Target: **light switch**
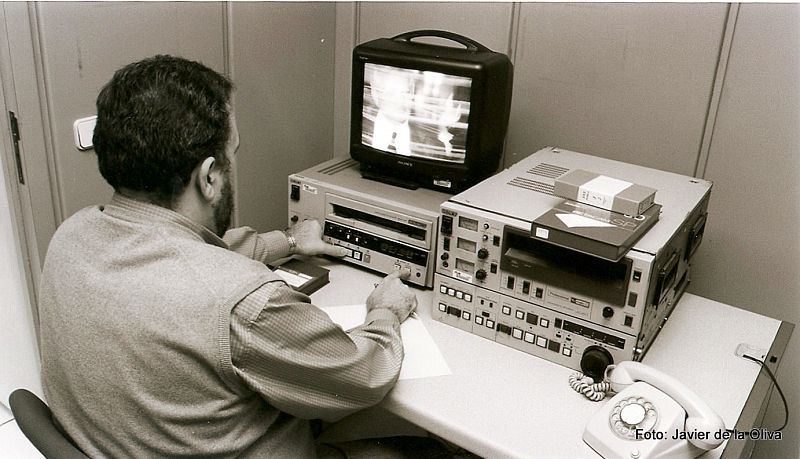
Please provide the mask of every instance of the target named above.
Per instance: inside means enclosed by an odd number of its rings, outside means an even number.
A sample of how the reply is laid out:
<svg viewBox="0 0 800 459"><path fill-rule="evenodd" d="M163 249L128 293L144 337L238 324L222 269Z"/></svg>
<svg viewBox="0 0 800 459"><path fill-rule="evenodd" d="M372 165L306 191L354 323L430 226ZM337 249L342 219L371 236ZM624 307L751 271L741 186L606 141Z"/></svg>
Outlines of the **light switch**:
<svg viewBox="0 0 800 459"><path fill-rule="evenodd" d="M93 148L93 134L96 123L96 115L75 120L73 124L74 138L76 148L83 151Z"/></svg>

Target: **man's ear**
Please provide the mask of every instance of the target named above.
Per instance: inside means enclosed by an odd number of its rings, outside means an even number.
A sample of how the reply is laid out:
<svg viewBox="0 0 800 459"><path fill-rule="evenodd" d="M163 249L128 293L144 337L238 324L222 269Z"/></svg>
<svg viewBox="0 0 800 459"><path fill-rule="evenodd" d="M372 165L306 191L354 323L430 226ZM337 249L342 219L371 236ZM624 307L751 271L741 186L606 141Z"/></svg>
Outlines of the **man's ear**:
<svg viewBox="0 0 800 459"><path fill-rule="evenodd" d="M209 201L213 201L218 191L219 174L215 167L215 157L207 157L200 165L197 170L197 187L202 196Z"/></svg>

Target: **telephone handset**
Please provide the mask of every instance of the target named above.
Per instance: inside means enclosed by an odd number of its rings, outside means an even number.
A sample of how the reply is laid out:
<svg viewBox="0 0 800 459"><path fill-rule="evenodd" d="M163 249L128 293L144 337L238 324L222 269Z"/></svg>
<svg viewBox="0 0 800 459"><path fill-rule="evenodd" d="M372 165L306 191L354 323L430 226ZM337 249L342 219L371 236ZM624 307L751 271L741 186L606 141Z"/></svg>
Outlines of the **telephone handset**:
<svg viewBox="0 0 800 459"><path fill-rule="evenodd" d="M694 393L674 378L639 362L626 361L607 367L605 379L616 393L592 418L587 425L582 439L604 458L639 459L663 457L676 458L693 458L720 445L723 440L724 424L719 415L715 412Z"/></svg>

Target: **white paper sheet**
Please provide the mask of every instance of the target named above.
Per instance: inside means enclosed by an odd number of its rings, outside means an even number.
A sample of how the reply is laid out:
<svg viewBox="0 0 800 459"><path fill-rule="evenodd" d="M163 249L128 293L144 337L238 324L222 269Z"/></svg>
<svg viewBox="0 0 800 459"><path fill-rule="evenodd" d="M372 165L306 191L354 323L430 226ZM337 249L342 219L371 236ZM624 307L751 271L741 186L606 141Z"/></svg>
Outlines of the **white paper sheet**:
<svg viewBox="0 0 800 459"><path fill-rule="evenodd" d="M405 355L399 377L400 380L449 375L451 371L436 344L420 319L409 317L401 326L401 334L405 351ZM366 316L366 306L363 304L322 308L331 318L336 323L346 330L362 325Z"/></svg>

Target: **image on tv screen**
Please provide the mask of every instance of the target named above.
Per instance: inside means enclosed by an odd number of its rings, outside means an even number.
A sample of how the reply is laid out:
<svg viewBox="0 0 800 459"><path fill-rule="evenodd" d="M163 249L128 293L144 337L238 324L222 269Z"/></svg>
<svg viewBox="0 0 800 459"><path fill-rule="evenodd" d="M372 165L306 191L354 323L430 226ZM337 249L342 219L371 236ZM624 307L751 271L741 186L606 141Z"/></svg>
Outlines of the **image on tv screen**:
<svg viewBox="0 0 800 459"><path fill-rule="evenodd" d="M437 160L461 164L465 163L468 121L470 109L471 79L437 72L424 71L367 63L365 67L362 119L362 144L383 151L399 155Z"/></svg>

